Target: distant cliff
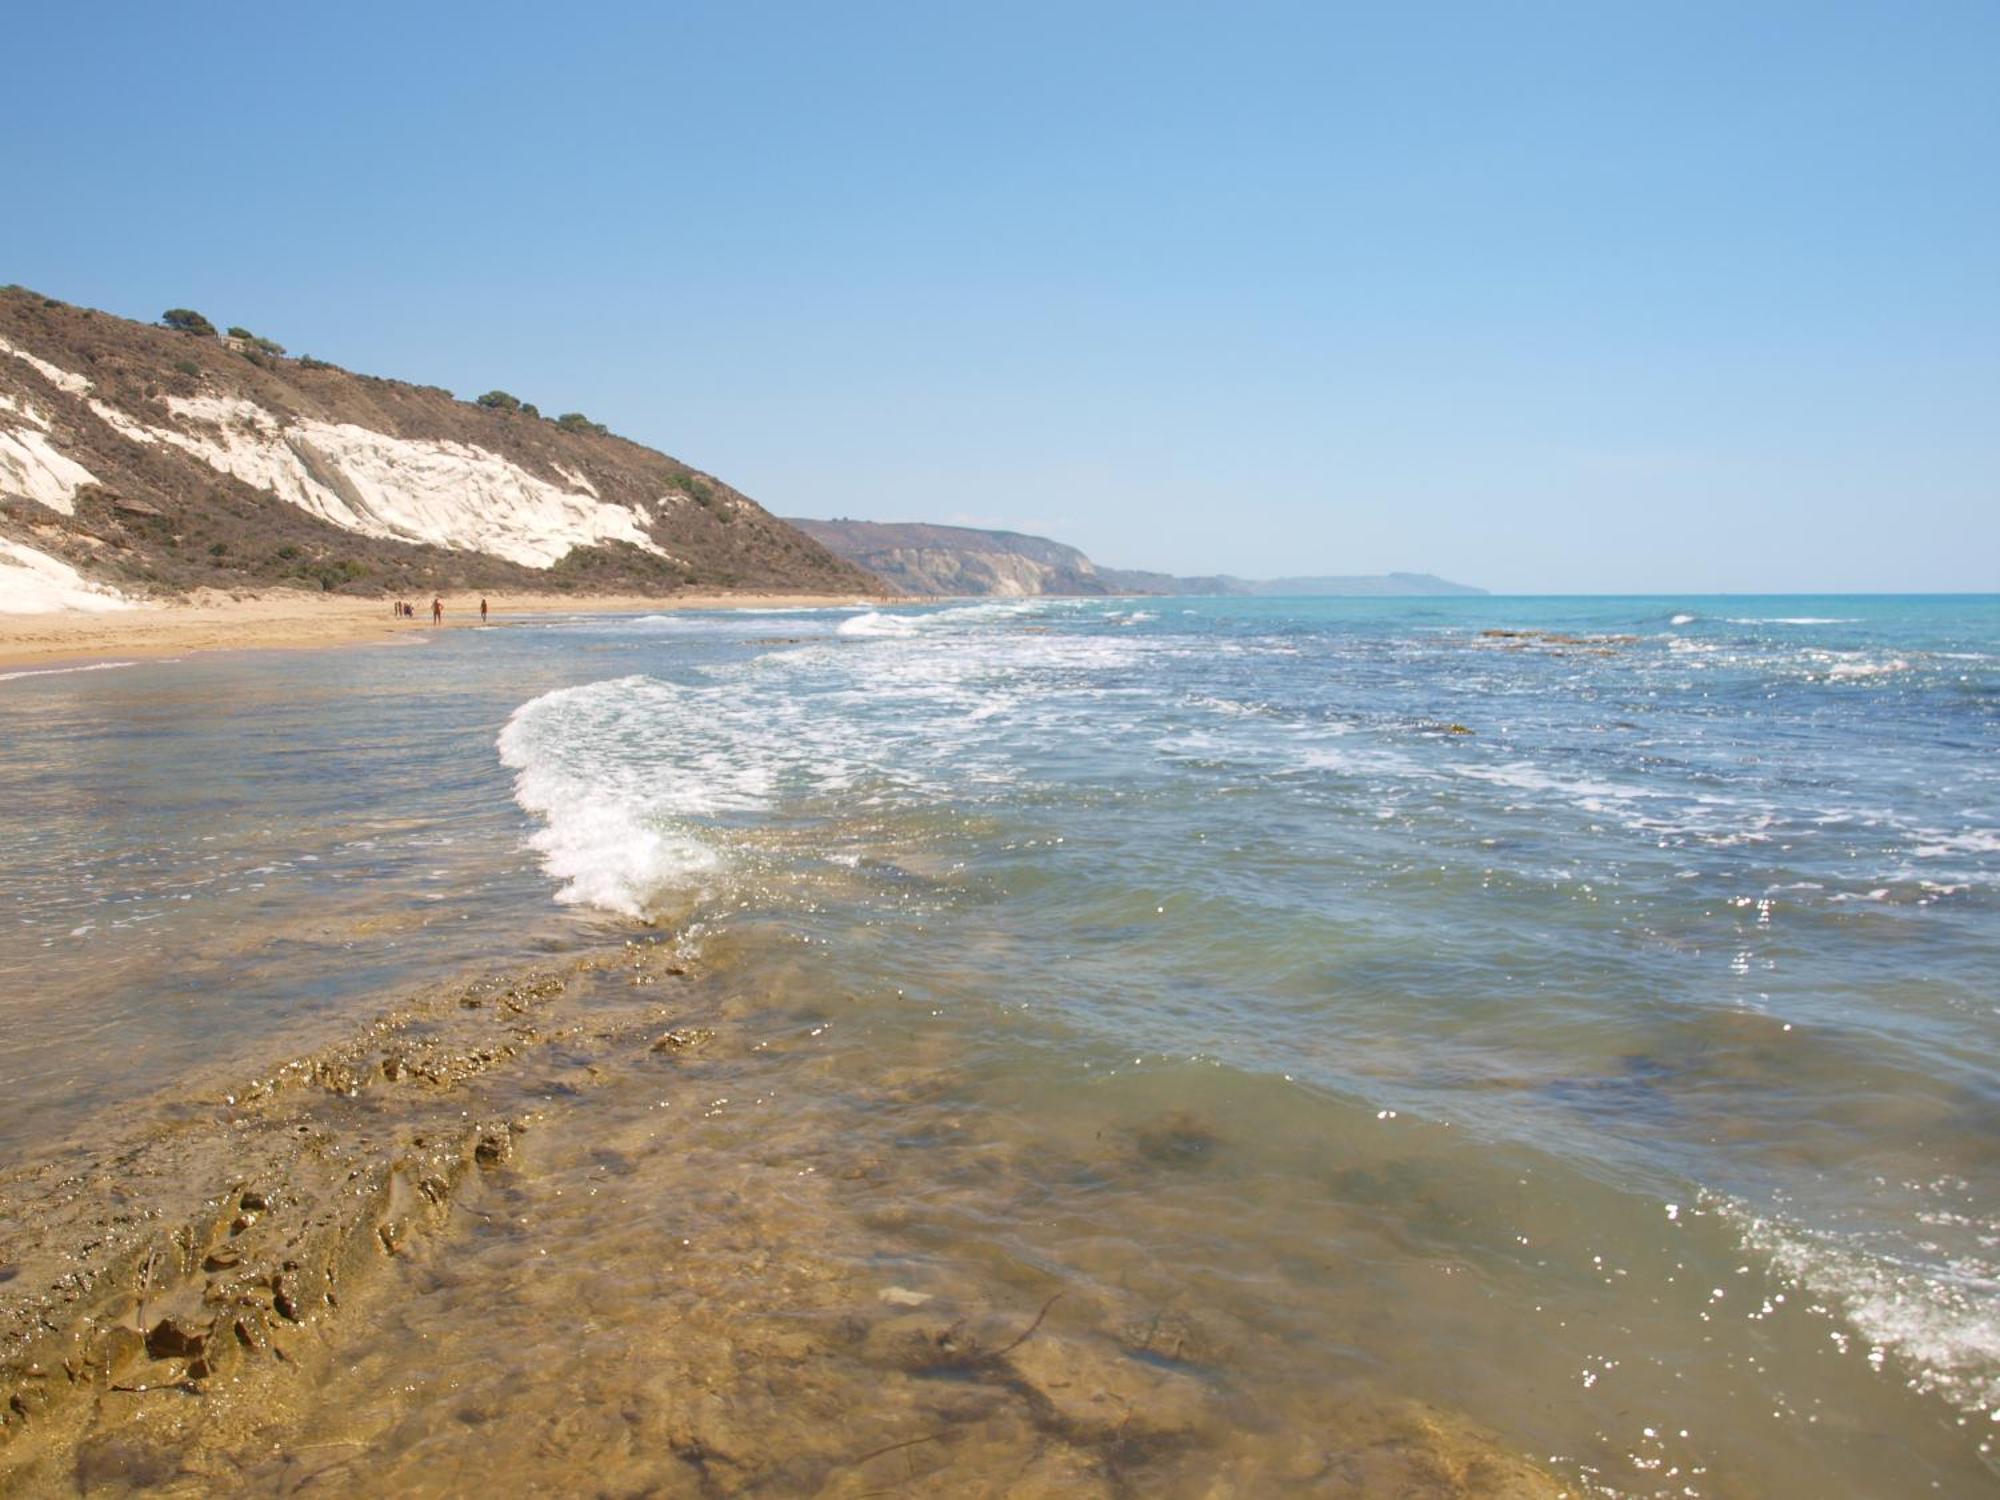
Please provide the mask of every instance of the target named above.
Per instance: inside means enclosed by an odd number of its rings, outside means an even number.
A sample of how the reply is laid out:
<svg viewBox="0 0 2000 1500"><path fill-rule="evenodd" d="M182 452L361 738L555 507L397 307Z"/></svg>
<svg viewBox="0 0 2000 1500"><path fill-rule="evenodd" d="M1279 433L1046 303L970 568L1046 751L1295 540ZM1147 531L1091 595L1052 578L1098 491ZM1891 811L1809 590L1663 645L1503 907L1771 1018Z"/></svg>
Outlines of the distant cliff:
<svg viewBox="0 0 2000 1500"><path fill-rule="evenodd" d="M791 528L718 479L606 430L577 412L550 419L502 391L464 402L443 389L350 372L317 359L292 357L270 339L240 328L219 332L197 313L175 309L158 327L82 309L16 287L0 289L0 608L8 607L9 580L62 579L79 604L116 594L170 594L196 587L292 586L357 593L468 588L666 592L687 585L857 593L880 588L875 579Z"/></svg>
<svg viewBox="0 0 2000 1500"><path fill-rule="evenodd" d="M1222 575L1187 577L1150 571L1099 566L1078 549L1034 535L945 525L791 518L789 523L833 552L868 570L893 588L914 595L985 596L1152 594L1157 595L1333 596L1476 595L1486 592L1424 573L1249 580Z"/></svg>
<svg viewBox="0 0 2000 1500"><path fill-rule="evenodd" d="M1046 594L1100 595L1131 591L1159 592L1164 590L1129 590L1105 579L1088 557L1076 548L1026 534L921 523L883 523L840 519L827 521L791 518L789 523L834 553L866 569L901 592L918 595L969 595L1015 597Z"/></svg>

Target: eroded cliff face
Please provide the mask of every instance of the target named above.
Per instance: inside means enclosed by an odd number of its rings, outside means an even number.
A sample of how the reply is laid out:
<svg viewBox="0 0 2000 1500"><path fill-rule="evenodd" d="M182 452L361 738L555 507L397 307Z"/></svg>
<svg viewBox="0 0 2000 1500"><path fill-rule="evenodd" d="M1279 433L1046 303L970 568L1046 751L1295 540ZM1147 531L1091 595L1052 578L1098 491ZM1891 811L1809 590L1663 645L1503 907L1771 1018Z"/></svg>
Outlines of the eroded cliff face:
<svg viewBox="0 0 2000 1500"><path fill-rule="evenodd" d="M1129 591L1110 583L1082 551L1045 538L1018 533L922 523L882 523L846 520L821 521L793 518L790 523L833 551L908 594L922 595L1019 597L1045 594L1098 595Z"/></svg>
<svg viewBox="0 0 2000 1500"><path fill-rule="evenodd" d="M937 548L888 548L866 554L869 570L893 581L906 592L921 595L1023 597L1064 591L1065 575L1059 570L1026 557L1000 552L976 552Z"/></svg>
<svg viewBox="0 0 2000 1500"><path fill-rule="evenodd" d="M145 325L9 288L0 295L0 587L20 608L31 571L44 581L30 607L49 607L49 578L80 599L171 593L197 586L294 585L357 592L465 587L671 589L688 584L874 593L879 581L821 547L722 482L653 450L598 430L564 428L527 410L489 410L442 391L282 356L255 340L195 335Z"/></svg>

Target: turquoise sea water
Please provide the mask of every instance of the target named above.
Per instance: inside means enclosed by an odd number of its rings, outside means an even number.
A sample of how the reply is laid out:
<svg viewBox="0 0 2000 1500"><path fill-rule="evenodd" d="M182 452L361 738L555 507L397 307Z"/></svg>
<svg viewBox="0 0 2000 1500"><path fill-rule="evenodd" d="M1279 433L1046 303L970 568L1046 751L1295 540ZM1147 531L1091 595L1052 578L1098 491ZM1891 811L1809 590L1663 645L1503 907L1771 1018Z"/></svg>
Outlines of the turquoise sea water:
<svg viewBox="0 0 2000 1500"><path fill-rule="evenodd" d="M1791 598L1395 600L1028 600L919 608L531 621L408 649L232 658L0 681L12 731L0 749L0 893L15 914L0 941L0 1139L20 1148L115 1094L169 1084L180 1061L351 1010L414 973L614 938L645 922L689 931L843 998L852 1031L937 1026L985 1110L1084 1136L1099 1117L1167 1121L1167 1149L1226 1158L1226 1177L1199 1179L1199 1233L1157 1196L1104 1201L1098 1226L1179 1261L1218 1298L1274 1299L1300 1343L1268 1366L1310 1377L1343 1361L1471 1414L1581 1484L1614 1494L1957 1493L1989 1484L2000 1347L2000 599ZM1077 1228L1014 1226L1019 1255L1061 1264ZM1364 1261L1334 1253L1335 1225L1371 1225ZM131 1060L115 1080L93 1074L107 1045Z"/></svg>

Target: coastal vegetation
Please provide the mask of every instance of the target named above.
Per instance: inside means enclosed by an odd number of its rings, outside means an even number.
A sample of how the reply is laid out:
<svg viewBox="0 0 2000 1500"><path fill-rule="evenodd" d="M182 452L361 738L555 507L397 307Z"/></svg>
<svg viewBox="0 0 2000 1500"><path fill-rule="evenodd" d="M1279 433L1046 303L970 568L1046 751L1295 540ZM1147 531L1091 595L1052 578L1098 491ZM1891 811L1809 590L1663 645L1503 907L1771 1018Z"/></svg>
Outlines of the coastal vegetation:
<svg viewBox="0 0 2000 1500"><path fill-rule="evenodd" d="M217 331L212 323L200 313L187 308L172 308L162 314L161 324L176 331L204 337L215 337Z"/></svg>

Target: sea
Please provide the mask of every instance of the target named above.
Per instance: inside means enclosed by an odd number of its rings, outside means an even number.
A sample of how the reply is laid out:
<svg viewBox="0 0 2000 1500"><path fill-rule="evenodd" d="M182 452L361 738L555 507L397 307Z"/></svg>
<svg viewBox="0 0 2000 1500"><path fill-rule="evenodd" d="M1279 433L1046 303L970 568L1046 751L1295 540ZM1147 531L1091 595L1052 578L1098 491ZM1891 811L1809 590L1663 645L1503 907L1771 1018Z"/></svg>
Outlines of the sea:
<svg viewBox="0 0 2000 1500"><path fill-rule="evenodd" d="M594 1301L712 1231L749 1257L767 1208L867 1311L806 1321L821 1397L866 1410L882 1377L859 1317L977 1301L1033 1328L1006 1381L909 1386L928 1426L895 1456L934 1489L1067 1442L1076 1479L1138 1493L1336 1492L1327 1468L1295 1457L1300 1435L1378 1453L1416 1414L1528 1462L1575 1494L1640 1497L2000 1494L2000 597L1066 598L500 620L411 644L0 673L0 1158L21 1163L176 1088L189 1071L337 1036L435 977L668 940L751 1007L784 1063L701 1099L613 1068L567 1106L577 1184L591 1178L586 1141L698 1106L710 1148L769 1166L852 1149L870 1204L747 1188L714 1201L634 1167L616 1212L562 1219L565 1297L596 1308L597 1361L631 1357L633 1308ZM574 1383L573 1342L518 1320L496 1344L490 1310L527 1253L490 1226L448 1277L411 1285L402 1312L425 1351L382 1372L373 1462L465 1448L467 1428L421 1414L478 1398L496 1463L536 1463L525 1434ZM1117 1373L1133 1361L1210 1414L1097 1431L1019 1361L1040 1343L1074 1337ZM757 1444L808 1449L796 1403L777 1402ZM727 1282L742 1320L778 1318L753 1279Z"/></svg>

